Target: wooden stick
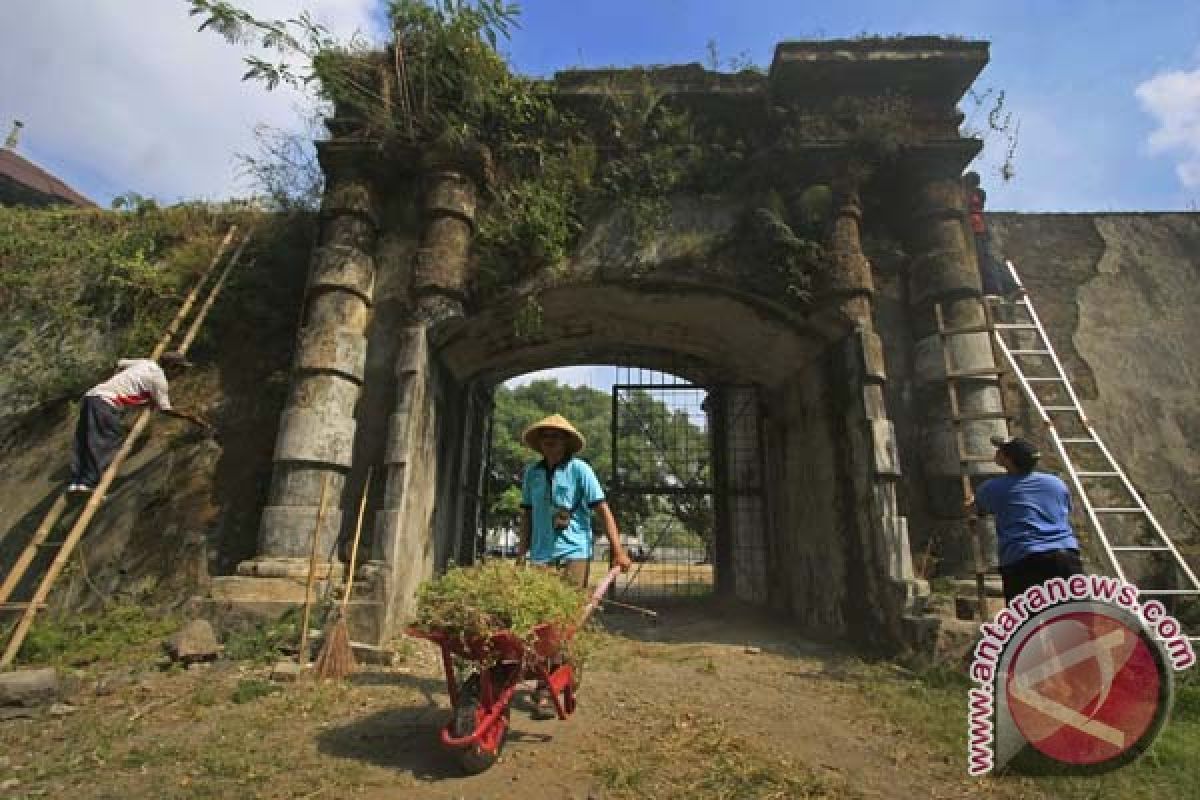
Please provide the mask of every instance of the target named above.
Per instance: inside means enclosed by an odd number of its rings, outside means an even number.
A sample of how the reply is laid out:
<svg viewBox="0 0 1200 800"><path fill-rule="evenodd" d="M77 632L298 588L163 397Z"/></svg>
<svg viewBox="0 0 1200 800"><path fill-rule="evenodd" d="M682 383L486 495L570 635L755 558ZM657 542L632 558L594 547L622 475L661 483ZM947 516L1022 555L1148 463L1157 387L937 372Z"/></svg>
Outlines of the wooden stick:
<svg viewBox="0 0 1200 800"><path fill-rule="evenodd" d="M149 358L156 361L166 350L171 340L178 331L199 296L202 287L218 266L235 235L237 230L237 225L231 225L226 235L220 244L217 251L208 266L186 298L184 302L153 349ZM238 257L234 256L230 263L234 263Z"/></svg>
<svg viewBox="0 0 1200 800"><path fill-rule="evenodd" d="M321 493L317 516L312 537L310 552L310 561L307 579L304 605L303 610L301 636L298 655L298 662L302 665L306 663L307 659L306 653L308 641L308 630L310 621L312 588L314 583L316 566L319 535L325 512L328 486L330 473L326 472L323 476Z"/></svg>
<svg viewBox="0 0 1200 800"><path fill-rule="evenodd" d="M360 504L345 583L345 588L341 604L341 614L344 618L352 588L353 577L356 564L356 559L372 475L372 467L368 467Z"/></svg>
<svg viewBox="0 0 1200 800"><path fill-rule="evenodd" d="M588 602L584 607L576 625L581 628L601 601L604 595L620 573L620 567L612 566L606 576L595 589Z"/></svg>
<svg viewBox="0 0 1200 800"><path fill-rule="evenodd" d="M605 598L601 598L601 604L605 605L609 605L628 610L647 616L656 618L659 613L653 610Z"/></svg>

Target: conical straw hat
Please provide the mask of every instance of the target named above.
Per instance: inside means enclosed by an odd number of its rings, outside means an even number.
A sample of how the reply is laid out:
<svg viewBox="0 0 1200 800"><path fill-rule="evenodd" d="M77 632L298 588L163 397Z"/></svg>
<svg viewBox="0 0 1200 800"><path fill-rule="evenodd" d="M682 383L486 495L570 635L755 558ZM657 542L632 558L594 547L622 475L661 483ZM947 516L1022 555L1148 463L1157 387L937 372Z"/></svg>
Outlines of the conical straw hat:
<svg viewBox="0 0 1200 800"><path fill-rule="evenodd" d="M554 429L562 431L567 434L570 440L567 450L572 454L578 454L585 447L585 439L564 417L558 414L552 414L526 428L522 434L521 439L527 446L541 453L536 436L541 429Z"/></svg>

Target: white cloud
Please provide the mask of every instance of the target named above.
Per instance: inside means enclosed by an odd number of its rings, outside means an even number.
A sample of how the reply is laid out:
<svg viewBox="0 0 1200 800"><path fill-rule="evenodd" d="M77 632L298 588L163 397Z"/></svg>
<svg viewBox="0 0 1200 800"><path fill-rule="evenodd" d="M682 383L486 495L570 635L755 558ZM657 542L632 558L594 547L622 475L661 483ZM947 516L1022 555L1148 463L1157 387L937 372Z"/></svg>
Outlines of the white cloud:
<svg viewBox="0 0 1200 800"><path fill-rule="evenodd" d="M71 0L0 3L0 84L6 88L0 99L0 125L6 133L10 120L17 117L26 123L19 151L72 183L87 182L111 194L130 189L169 200L198 197L220 198L246 191L237 176L236 152L254 152L253 130L259 122L298 131L304 127L298 109L304 98L290 90L265 91L259 84L242 83L244 49L230 45L212 32L196 32L200 21L188 16L185 0L105 0L96 3ZM289 17L306 7L318 7L317 19L343 38L370 29L370 12L378 0L339 0L319 4L297 0L253 0L243 5L254 13L273 18Z"/></svg>
<svg viewBox="0 0 1200 800"><path fill-rule="evenodd" d="M1200 187L1200 68L1192 71L1174 70L1158 74L1138 86L1134 92L1142 105L1155 119L1158 126L1151 134L1147 142L1151 153L1172 153L1179 159L1176 168L1180 180L1185 187L1192 188Z"/></svg>

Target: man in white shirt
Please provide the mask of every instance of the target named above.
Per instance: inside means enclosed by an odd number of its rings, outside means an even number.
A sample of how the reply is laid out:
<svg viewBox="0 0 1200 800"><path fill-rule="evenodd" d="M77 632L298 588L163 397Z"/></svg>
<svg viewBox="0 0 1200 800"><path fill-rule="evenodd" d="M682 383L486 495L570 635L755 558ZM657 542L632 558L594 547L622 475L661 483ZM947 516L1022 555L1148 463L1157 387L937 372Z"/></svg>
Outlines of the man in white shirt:
<svg viewBox="0 0 1200 800"><path fill-rule="evenodd" d="M111 460L124 434L119 412L127 408L149 405L166 414L191 421L207 430L212 427L197 415L171 407L167 374L173 375L190 364L181 353L169 352L160 357L159 362L149 359L121 359L117 365L119 371L107 380L91 388L82 399L73 447L71 476L67 492L89 492L94 489Z"/></svg>

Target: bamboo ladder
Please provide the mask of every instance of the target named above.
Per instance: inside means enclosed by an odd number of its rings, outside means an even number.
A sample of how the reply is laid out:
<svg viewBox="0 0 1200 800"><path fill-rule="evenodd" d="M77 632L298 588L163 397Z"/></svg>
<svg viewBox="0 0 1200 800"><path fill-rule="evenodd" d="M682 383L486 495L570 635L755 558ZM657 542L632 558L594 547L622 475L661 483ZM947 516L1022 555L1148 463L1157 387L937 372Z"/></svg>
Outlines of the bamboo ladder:
<svg viewBox="0 0 1200 800"><path fill-rule="evenodd" d="M962 412L959 396L959 382L963 380L978 380L982 378L998 378L1006 370L1000 369L993 342L992 347L994 367L957 369L950 354L949 341L951 337L976 334L987 334L991 344L994 328L986 301L983 301L985 323L947 329L943 308L940 302L934 304L935 320L941 348L944 371L955 438L961 488L964 501L974 496L971 465L975 463L991 463L994 459L994 453L972 453L968 451L963 423L979 420L1003 420L1008 423L1010 415L1003 407L1003 394L1001 394L1002 411ZM979 618L982 623L987 619L986 584L987 568L979 514L972 512L967 518L972 550Z"/></svg>
<svg viewBox="0 0 1200 800"><path fill-rule="evenodd" d="M68 500L66 491L60 492L0 587L0 611L19 610L22 614L0 659L0 669L10 667L30 629L37 611L46 606L46 598L74 549L83 536L123 463L148 425L151 415L149 409L143 409L138 414L123 443L59 547L58 551L28 602L8 603L12 593L25 576L39 549L46 546L46 540L66 510ZM209 265L193 287L148 358L156 360L166 352L173 337L178 333L199 297L202 289L219 265L237 233L237 225L231 225ZM235 251L209 292L176 350L186 354L232 269L238 262L250 238L249 234L242 238Z"/></svg>

